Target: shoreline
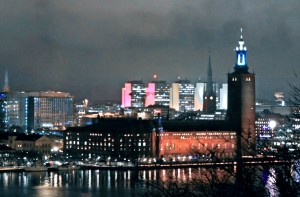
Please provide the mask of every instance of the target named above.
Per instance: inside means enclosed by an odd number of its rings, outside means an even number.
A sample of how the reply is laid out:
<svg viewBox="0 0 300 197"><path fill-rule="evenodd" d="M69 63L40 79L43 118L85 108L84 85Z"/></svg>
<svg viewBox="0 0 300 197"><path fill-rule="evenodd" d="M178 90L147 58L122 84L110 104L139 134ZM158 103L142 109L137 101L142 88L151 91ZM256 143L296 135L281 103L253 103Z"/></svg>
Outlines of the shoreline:
<svg viewBox="0 0 300 197"><path fill-rule="evenodd" d="M197 168L201 167L205 168L224 167L233 167L238 164L234 160L229 162L217 162L183 163L173 163L151 164L140 164L136 166L125 166L103 165L82 165L71 167L47 167L43 166L31 167L0 167L0 173L13 172L54 172L78 170L117 170L121 171L128 170L154 170L167 169L190 168ZM281 165L291 163L287 161L259 161L253 162L243 162L243 164L248 166L259 165Z"/></svg>

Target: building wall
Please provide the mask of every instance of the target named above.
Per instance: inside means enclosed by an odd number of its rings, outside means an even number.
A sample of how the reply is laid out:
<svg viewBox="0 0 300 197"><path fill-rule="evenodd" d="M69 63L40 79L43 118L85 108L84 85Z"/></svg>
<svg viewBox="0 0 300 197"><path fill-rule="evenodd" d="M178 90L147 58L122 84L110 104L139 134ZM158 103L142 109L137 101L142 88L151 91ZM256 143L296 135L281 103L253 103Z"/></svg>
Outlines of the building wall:
<svg viewBox="0 0 300 197"><path fill-rule="evenodd" d="M146 92L146 84L141 81L132 81L131 84L131 107L143 107L145 106Z"/></svg>
<svg viewBox="0 0 300 197"><path fill-rule="evenodd" d="M253 149L255 146L255 75L250 73L243 74L234 72L228 75L228 112L227 114L231 125L234 130L241 134L242 154L250 154L249 151L250 145Z"/></svg>
<svg viewBox="0 0 300 197"><path fill-rule="evenodd" d="M192 84L188 81L179 81L179 111L185 112L186 111L194 111L194 93L195 89L194 84Z"/></svg>
<svg viewBox="0 0 300 197"><path fill-rule="evenodd" d="M183 111L181 112L189 111L193 111L194 109L194 96L195 88L194 84L192 84L187 80L179 80L178 82L172 83L170 91L170 108L172 108L176 110L177 111Z"/></svg>
<svg viewBox="0 0 300 197"><path fill-rule="evenodd" d="M131 107L131 83L125 83L124 87L122 89L122 107Z"/></svg>
<svg viewBox="0 0 300 197"><path fill-rule="evenodd" d="M146 92L145 107L148 107L150 105L154 105L155 103L156 93L155 95L156 85L155 83L148 83L148 87L146 88Z"/></svg>
<svg viewBox="0 0 300 197"><path fill-rule="evenodd" d="M47 95L47 94L40 96L28 96L28 125L29 129L33 129L49 127L50 128L56 127L57 128L61 128L69 126L72 126L74 119L74 115L73 110L74 106L74 100L72 96L67 95L64 97L58 97L61 95L57 95L50 93L53 95Z"/></svg>
<svg viewBox="0 0 300 197"><path fill-rule="evenodd" d="M72 157L80 155L86 158L94 158L101 157L106 158L110 157L116 159L132 159L140 157L152 157L152 127L149 127L151 120L140 120L130 119L126 120L120 119L104 119L97 125L88 126L79 128L77 127L72 128L70 126L64 134L64 151L68 157L72 155Z"/></svg>
<svg viewBox="0 0 300 197"><path fill-rule="evenodd" d="M110 122L111 124L105 126L97 125L78 128L79 127L69 128L64 134L64 152L69 159L71 155L73 158L78 156L85 158L94 159L100 157L105 159L109 158L123 160L143 158L147 157L152 158L170 158L180 156L191 156L195 155L202 156L209 156L213 155L219 158L231 158L235 156L236 146L236 133L232 131L163 131L153 130L154 127L149 127L144 125L145 123L149 125L152 121L145 121L141 124L135 120L131 120L132 126L126 129L125 122L118 122L119 128L115 126L116 122ZM155 128L159 128L156 124ZM120 128L124 125L123 129Z"/></svg>
<svg viewBox="0 0 300 197"><path fill-rule="evenodd" d="M152 82L155 84L155 103L156 105L169 106L170 98L170 85L164 81L156 81Z"/></svg>
<svg viewBox="0 0 300 197"><path fill-rule="evenodd" d="M0 114L1 122L5 130L12 126L18 126L25 130L36 129L43 126L43 124L50 124L54 126L68 126L72 124L74 119L73 108L73 97L69 93L57 92L11 92L7 93L2 93L0 109L4 111L4 114Z"/></svg>
<svg viewBox="0 0 300 197"><path fill-rule="evenodd" d="M0 99L1 104L0 108L1 112L1 120L2 126L1 124L1 129L6 130L10 128L12 126L18 126L22 128L22 129L26 129L27 127L27 118L26 120L27 114L26 103L26 99L28 96L28 94L24 92L4 92L6 93L1 93L1 97Z"/></svg>
<svg viewBox="0 0 300 197"><path fill-rule="evenodd" d="M225 110L227 110L228 106L227 108L228 100L228 84L223 83L221 88L220 89L220 97L219 95L220 100L219 104L218 109Z"/></svg>
<svg viewBox="0 0 300 197"><path fill-rule="evenodd" d="M176 110L177 111L179 111L179 84L177 83L172 83L170 90L170 108L172 108Z"/></svg>
<svg viewBox="0 0 300 197"><path fill-rule="evenodd" d="M38 137L35 135L31 137L29 134L24 140L22 136L21 137L15 136L9 136L8 141L5 143L11 148L21 151L35 151L40 153L46 156L49 156L54 149L57 148L61 149L62 147L62 141L57 137L40 136Z"/></svg>
<svg viewBox="0 0 300 197"><path fill-rule="evenodd" d="M223 158L232 158L235 154L236 148L235 143L236 145L236 137L235 132L229 131L212 131L208 132L204 131L191 131L189 132L163 132L158 134L160 138L159 143L159 155L165 158L175 157L180 156L186 156L198 154L203 155L208 155L214 153L216 157Z"/></svg>
<svg viewBox="0 0 300 197"><path fill-rule="evenodd" d="M203 97L204 91L206 84L207 83L196 83L195 90L195 111L199 111L198 110L202 111L203 109Z"/></svg>

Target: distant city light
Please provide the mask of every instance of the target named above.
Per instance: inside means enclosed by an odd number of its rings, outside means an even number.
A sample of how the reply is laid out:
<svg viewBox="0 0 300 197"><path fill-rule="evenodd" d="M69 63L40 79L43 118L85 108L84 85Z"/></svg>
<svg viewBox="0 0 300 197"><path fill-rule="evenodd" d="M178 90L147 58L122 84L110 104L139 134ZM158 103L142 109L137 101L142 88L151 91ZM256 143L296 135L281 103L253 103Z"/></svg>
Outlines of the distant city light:
<svg viewBox="0 0 300 197"><path fill-rule="evenodd" d="M276 121L272 120L269 122L270 129L271 127L272 131L276 126Z"/></svg>

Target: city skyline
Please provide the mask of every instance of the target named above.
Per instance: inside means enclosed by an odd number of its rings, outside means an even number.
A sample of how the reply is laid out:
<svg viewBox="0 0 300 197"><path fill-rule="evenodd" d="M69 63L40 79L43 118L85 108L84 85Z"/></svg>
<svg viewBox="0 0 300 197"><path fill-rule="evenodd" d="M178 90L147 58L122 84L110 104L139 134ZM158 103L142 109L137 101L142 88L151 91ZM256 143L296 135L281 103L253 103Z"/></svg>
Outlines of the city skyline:
<svg viewBox="0 0 300 197"><path fill-rule="evenodd" d="M289 87L288 83L296 83L297 79L294 75L300 73L297 67L300 57L296 54L300 47L298 41L300 27L297 23L299 13L300 3L290 0L283 3L276 1L269 2L253 1L222 1L217 3L209 1L193 2L167 1L124 1L116 3L115 1L91 1L85 4L78 2L73 3L46 1L40 2L36 1L23 3L12 1L3 3L0 9L0 42L1 46L0 55L0 74L4 78L6 68L8 69L10 90L15 91L40 91L53 90L69 92L78 99L86 98L95 102L103 100L121 100L121 88L125 81L136 80L151 81L153 74L157 75L159 80L175 81L178 76L195 82L198 78L206 78L208 52L210 48L214 80L220 82L226 82L227 74L233 70L235 57L233 51L240 36L240 27L244 29L243 33L249 52L248 60L250 71L256 73L257 91L257 98L272 98L274 91L283 91L287 95Z"/></svg>

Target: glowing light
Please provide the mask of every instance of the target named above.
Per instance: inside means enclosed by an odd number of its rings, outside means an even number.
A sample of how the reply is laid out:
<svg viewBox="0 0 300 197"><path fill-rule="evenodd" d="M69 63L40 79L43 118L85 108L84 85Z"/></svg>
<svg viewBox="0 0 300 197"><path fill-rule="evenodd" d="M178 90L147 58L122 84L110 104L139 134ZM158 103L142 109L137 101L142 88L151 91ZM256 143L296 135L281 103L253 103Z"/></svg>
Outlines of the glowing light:
<svg viewBox="0 0 300 197"><path fill-rule="evenodd" d="M239 43L239 47L238 45L235 50L237 55L236 60L236 65L240 66L244 66L247 65L246 57L246 53L247 49L244 45L244 42L242 32L242 27L241 30L241 35L240 39L238 43Z"/></svg>
<svg viewBox="0 0 300 197"><path fill-rule="evenodd" d="M271 127L272 131L276 126L276 121L272 120L269 122L270 129Z"/></svg>
<svg viewBox="0 0 300 197"><path fill-rule="evenodd" d="M60 149L57 147L52 147L54 148L50 150L53 152L56 152Z"/></svg>

